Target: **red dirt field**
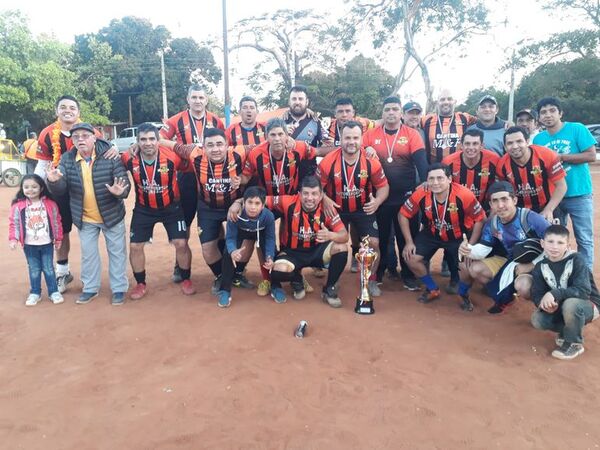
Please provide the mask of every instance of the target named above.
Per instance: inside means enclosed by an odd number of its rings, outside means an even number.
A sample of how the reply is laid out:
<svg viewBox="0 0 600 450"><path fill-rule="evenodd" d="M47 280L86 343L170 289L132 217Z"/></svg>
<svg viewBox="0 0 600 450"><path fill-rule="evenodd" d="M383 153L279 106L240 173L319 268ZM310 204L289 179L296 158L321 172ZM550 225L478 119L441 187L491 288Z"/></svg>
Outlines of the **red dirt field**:
<svg viewBox="0 0 600 450"><path fill-rule="evenodd" d="M211 277L201 258L198 240L191 241L194 254L193 280L201 293L185 298L170 280L174 251L167 245L164 229L156 227L155 243L147 247L147 269L150 294L141 301L129 301L122 307L109 306L110 291L105 275L100 297L88 305L74 305L81 283L72 283L64 304L55 306L47 300L30 309L23 305L29 288L25 260L21 250L11 252L5 242L0 248L0 449L550 449L600 448L600 370L600 331L597 323L586 328L586 353L573 362L561 362L550 357L554 335L534 330L529 323L532 304L521 302L502 317L492 317L485 312L491 301L479 294L475 296L476 310L471 315L460 311L458 299L447 295L432 305L422 305L398 283L387 281L373 316L358 316L352 311L358 289L356 274L345 273L342 280L343 309L335 310L322 303L316 294L280 305L249 291L235 290L232 306L224 311L216 306L216 299L208 294ZM0 226L7 230L7 213L14 190L0 186ZM78 239L74 231L71 265L76 278L80 271ZM302 341L292 334L300 319L309 321L308 334ZM257 281L259 274L255 261L249 267L249 277ZM600 190L600 166L593 167L595 187ZM322 283L309 273L308 278L317 290ZM600 207L597 203L596 218L600 220Z"/></svg>

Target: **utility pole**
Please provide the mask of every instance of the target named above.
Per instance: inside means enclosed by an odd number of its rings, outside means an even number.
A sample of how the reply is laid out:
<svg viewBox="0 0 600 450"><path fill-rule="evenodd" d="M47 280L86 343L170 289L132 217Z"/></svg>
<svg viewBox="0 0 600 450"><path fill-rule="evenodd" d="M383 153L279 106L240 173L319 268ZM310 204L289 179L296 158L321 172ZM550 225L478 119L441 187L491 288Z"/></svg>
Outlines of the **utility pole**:
<svg viewBox="0 0 600 450"><path fill-rule="evenodd" d="M514 106L515 81L515 50L513 49L512 53L511 64L511 68L510 87L509 96L508 115L507 119L509 122L513 122Z"/></svg>
<svg viewBox="0 0 600 450"><path fill-rule="evenodd" d="M168 119L167 95L166 86L165 68L164 61L164 51L162 48L159 52L161 67L161 77L162 93L163 115L163 119Z"/></svg>
<svg viewBox="0 0 600 450"><path fill-rule="evenodd" d="M228 54L227 27L226 0L222 0L222 8L223 30L223 42L224 64L224 108L226 127L230 126L231 116L231 102L229 90L229 71Z"/></svg>
<svg viewBox="0 0 600 450"><path fill-rule="evenodd" d="M129 127L131 127L133 126L132 113L132 109L131 94L129 94L128 97L128 108L129 118L128 116Z"/></svg>

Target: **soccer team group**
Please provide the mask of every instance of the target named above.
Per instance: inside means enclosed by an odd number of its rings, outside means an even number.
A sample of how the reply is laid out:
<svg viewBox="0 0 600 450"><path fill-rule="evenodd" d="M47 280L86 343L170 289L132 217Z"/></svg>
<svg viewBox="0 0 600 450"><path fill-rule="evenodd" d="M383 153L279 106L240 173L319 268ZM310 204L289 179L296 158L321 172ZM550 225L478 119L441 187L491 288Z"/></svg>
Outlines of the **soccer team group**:
<svg viewBox="0 0 600 450"><path fill-rule="evenodd" d="M43 272L51 302L61 303L68 284L73 281L68 262L71 226L76 225L81 243L83 291L75 303L86 304L98 295L102 270L97 242L102 231L106 241L113 306L122 304L128 291L130 299L140 299L147 294L144 245L151 241L155 224L162 223L175 250L175 267L172 278L186 296L196 293L191 277L190 228L195 216L204 260L214 275L212 290L220 307L231 306L232 286L250 289L256 287L244 276L247 263L256 249L262 277L256 292L281 304L287 300L284 284L290 283L293 297L300 300L313 290L303 274L303 268L326 280L320 296L330 307L341 307L337 284L350 259L352 273L359 270L355 256L363 239L377 254L367 286L371 297L381 296L384 277L401 282L408 291L419 291L418 300L426 304L441 297L441 289L431 275L430 258L443 249L442 273L450 278L444 292L457 298L463 311L474 310L468 291L475 282L484 284L494 304L487 312L499 315L518 298L531 299L536 307L532 320L534 327L557 332L555 358L572 359L583 352L583 326L598 317L600 297L593 280L593 209L591 176L588 163L595 160L595 140L582 124L563 121L560 101L552 96L539 100L536 109L517 112L516 127L499 118L496 98L486 94L478 104L476 116L454 110L456 101L448 90L440 91L434 113L426 114L418 103L391 96L383 101L381 118L374 121L357 116L351 98L338 98L333 119L322 119L310 109L307 89L299 85L290 90L288 110L280 117L258 124L256 100L244 96L239 104L241 121L226 129L219 118L207 110L208 97L204 88L193 84L187 92L188 108L168 119L160 130L149 122L138 126L137 143L121 155L92 125L81 121L78 100L66 95L56 102L57 121L40 132L35 173L25 176L11 207L9 238L12 249L22 244L28 262L31 290L25 304L32 306L41 301L41 276ZM136 196L127 245L124 201L132 188ZM570 251L570 233L564 225L570 216L578 251ZM136 285L129 291L126 266L128 254Z"/></svg>

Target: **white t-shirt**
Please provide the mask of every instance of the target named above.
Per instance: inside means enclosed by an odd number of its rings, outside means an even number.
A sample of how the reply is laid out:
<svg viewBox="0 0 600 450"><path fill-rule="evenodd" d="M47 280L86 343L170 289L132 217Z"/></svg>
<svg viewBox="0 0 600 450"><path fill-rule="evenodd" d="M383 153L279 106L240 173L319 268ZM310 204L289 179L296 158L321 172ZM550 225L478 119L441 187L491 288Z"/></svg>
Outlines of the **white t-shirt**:
<svg viewBox="0 0 600 450"><path fill-rule="evenodd" d="M25 244L30 245L45 245L51 243L49 223L47 212L42 202L40 201L34 203L29 203L25 211Z"/></svg>

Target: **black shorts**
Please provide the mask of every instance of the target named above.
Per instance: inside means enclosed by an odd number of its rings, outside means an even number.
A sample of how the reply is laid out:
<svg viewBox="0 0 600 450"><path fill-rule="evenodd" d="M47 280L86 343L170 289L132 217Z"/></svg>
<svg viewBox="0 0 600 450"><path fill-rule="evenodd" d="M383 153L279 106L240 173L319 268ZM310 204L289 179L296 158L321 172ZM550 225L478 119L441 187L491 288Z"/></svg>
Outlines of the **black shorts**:
<svg viewBox="0 0 600 450"><path fill-rule="evenodd" d="M141 243L148 242L153 234L154 225L157 223L162 223L167 233L169 241L176 239L187 239L187 228L182 209L180 205L172 205L163 209L154 209L136 205L133 211L130 229L130 242L135 243Z"/></svg>
<svg viewBox="0 0 600 450"><path fill-rule="evenodd" d="M70 197L68 193L64 193L66 194L55 196L54 199L57 204L61 218L62 224L63 234L68 234L72 229L72 215L70 205Z"/></svg>
<svg viewBox="0 0 600 450"><path fill-rule="evenodd" d="M378 233L377 216L374 214L368 215L360 211L350 213L340 213L340 218L348 231L350 223L357 230L359 239L368 236L374 238L378 238Z"/></svg>
<svg viewBox="0 0 600 450"><path fill-rule="evenodd" d="M223 229L223 223L227 221L227 217L228 209L211 209L201 201L198 201L198 208L197 218L198 228L198 233L201 244L207 243L218 239Z"/></svg>
<svg viewBox="0 0 600 450"><path fill-rule="evenodd" d="M285 262L292 266L292 270L299 270L305 267L325 268L329 264L331 257L330 253L333 242L324 242L310 249L296 249L282 248L275 258L275 262Z"/></svg>
<svg viewBox="0 0 600 450"><path fill-rule="evenodd" d="M414 241L416 248L416 254L422 256L424 260L428 261L431 259L438 249L444 249L446 256L451 259L458 264L458 249L462 241L463 240L458 240L444 241L433 235L427 231L420 231L415 237Z"/></svg>
<svg viewBox="0 0 600 450"><path fill-rule="evenodd" d="M187 227L189 228L196 214L198 199L198 191L196 175L192 172L178 172L177 176L180 193L180 201Z"/></svg>

